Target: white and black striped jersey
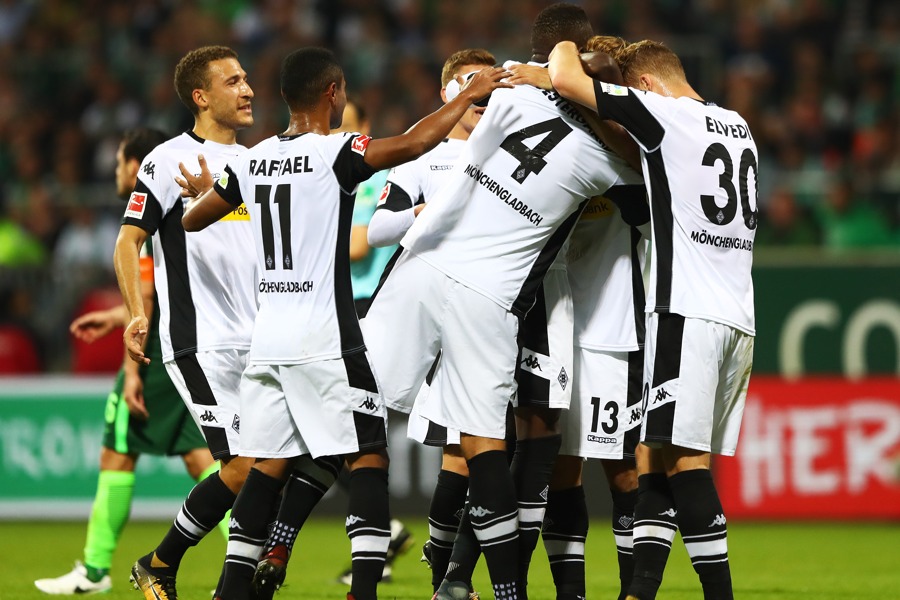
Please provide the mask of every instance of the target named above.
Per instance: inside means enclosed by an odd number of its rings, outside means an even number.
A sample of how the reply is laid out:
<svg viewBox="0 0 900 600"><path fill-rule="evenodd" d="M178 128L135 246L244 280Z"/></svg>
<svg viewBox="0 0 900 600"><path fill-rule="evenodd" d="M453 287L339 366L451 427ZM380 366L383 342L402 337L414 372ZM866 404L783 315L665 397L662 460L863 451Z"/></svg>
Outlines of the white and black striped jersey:
<svg viewBox="0 0 900 600"><path fill-rule="evenodd" d="M403 247L441 271L521 317L532 307L539 284L568 236L587 200L625 182L620 175L630 168L595 137L574 107L554 92L547 92L528 86L494 90L486 110L465 147L448 181L418 217L401 242Z"/></svg>
<svg viewBox="0 0 900 600"><path fill-rule="evenodd" d="M214 188L226 201L238 207L244 201L250 213L258 266L259 313L256 320L250 352L250 362L266 364L299 364L334 358L365 350L354 304L350 277L349 240L356 187L376 172L363 161L370 137L358 134L323 135L306 133L293 136L277 136L266 139L244 153L227 167L225 175Z"/></svg>
<svg viewBox="0 0 900 600"><path fill-rule="evenodd" d="M623 352L636 350L643 346L645 297L643 273L647 242L637 227L648 223L650 217L645 198L645 187L639 174L631 172L629 176L634 185L614 187L607 195L592 198L584 210L571 235L567 252L567 268L573 303L574 329L574 343L576 347L609 352Z"/></svg>
<svg viewBox="0 0 900 600"><path fill-rule="evenodd" d="M186 233L181 224L185 203L175 177L181 175L178 165L182 162L191 172L199 175L198 155L202 153L214 178L220 177L228 163L246 150L242 145L225 145L200 138L192 132L186 132L160 145L147 155L141 165L136 186L129 200L122 223L139 227L152 234L155 283L160 314L159 330L164 362L199 351L249 348L256 308L255 290L256 268L251 251L253 242L249 218L245 207L240 207L202 232Z"/></svg>
<svg viewBox="0 0 900 600"><path fill-rule="evenodd" d="M723 323L751 335L755 334L753 288L751 275L752 251L757 223L757 190L758 158L757 149L746 123L740 115L710 103L684 97L676 99L634 89L597 82L595 88L599 115L621 123L641 147L652 218L652 255L647 311L661 313L671 313Z"/></svg>
<svg viewBox="0 0 900 600"><path fill-rule="evenodd" d="M397 244L416 218L412 210L416 206L430 201L444 185L448 183L454 165L460 155L465 144L464 140L446 138L434 148L417 159L393 168L390 172L380 198L377 209L370 222L368 234L370 243L377 242L378 246ZM399 213L403 213L402 221L397 219Z"/></svg>

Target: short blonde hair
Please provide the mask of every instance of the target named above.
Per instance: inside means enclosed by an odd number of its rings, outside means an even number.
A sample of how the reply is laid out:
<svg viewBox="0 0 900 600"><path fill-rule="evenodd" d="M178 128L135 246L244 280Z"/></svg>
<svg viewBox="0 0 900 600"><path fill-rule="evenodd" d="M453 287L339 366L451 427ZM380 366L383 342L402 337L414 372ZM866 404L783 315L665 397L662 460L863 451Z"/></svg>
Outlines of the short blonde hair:
<svg viewBox="0 0 900 600"><path fill-rule="evenodd" d="M496 59L492 53L484 49L466 49L455 52L448 58L443 67L441 75L441 81L442 87L446 87L449 82L457 75L460 68L467 65L484 65L485 67L492 66L496 63Z"/></svg>
<svg viewBox="0 0 900 600"><path fill-rule="evenodd" d="M618 55L628 44L623 38L616 36L595 35L588 39L585 45L585 52L603 52L609 55L618 62Z"/></svg>
<svg viewBox="0 0 900 600"><path fill-rule="evenodd" d="M666 81L685 81L686 79L681 61L673 51L660 42L649 40L643 40L628 45L619 52L616 58L620 66L625 83L629 86L635 86L641 74L648 73Z"/></svg>

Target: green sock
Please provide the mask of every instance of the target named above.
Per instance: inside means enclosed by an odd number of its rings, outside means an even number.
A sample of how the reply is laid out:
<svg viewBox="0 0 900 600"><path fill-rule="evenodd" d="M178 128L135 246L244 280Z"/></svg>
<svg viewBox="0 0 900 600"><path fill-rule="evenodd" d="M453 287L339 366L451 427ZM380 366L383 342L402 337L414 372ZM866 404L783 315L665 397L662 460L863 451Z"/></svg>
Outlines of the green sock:
<svg viewBox="0 0 900 600"><path fill-rule="evenodd" d="M86 544L84 550L84 561L90 575L92 570L98 581L110 569L112 557L122 531L129 515L135 482L134 472L112 471L101 471L98 478L98 485L88 525Z"/></svg>
<svg viewBox="0 0 900 600"><path fill-rule="evenodd" d="M218 528L227 542L228 539L230 517L231 515L231 510L228 510L225 515L222 521L218 524ZM202 472L198 478L198 482L203 480L220 469L220 461L215 461L212 465Z"/></svg>

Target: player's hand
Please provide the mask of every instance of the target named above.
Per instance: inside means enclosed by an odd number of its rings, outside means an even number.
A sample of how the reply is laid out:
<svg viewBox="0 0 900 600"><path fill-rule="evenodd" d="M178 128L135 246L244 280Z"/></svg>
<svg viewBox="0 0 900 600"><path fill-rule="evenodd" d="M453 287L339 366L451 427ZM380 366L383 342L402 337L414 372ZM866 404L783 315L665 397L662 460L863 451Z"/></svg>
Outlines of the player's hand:
<svg viewBox="0 0 900 600"><path fill-rule="evenodd" d="M103 310L101 311L93 311L80 316L71 323L69 329L71 334L78 339L87 343L91 343L107 335L114 329L122 324L113 310Z"/></svg>
<svg viewBox="0 0 900 600"><path fill-rule="evenodd" d="M138 316L133 318L126 328L123 337L126 349L130 358L136 362L144 364L150 364L150 359L146 357L143 351L144 342L148 331L148 321L146 317Z"/></svg>
<svg viewBox="0 0 900 600"><path fill-rule="evenodd" d="M516 85L521 85L525 84L549 91L553 89L548 71L545 67L523 64L510 65L509 70L513 75L507 79L507 82Z"/></svg>
<svg viewBox="0 0 900 600"><path fill-rule="evenodd" d="M475 73L462 88L460 94L468 98L470 104L474 104L491 94L492 91L499 88L512 88L512 85L502 80L510 76L510 72L501 67L487 67Z"/></svg>
<svg viewBox="0 0 900 600"><path fill-rule="evenodd" d="M126 367L125 371L122 394L131 415L142 420L147 420L149 417L149 413L146 407L143 394L143 382L135 369L127 369Z"/></svg>
<svg viewBox="0 0 900 600"><path fill-rule="evenodd" d="M183 177L175 177L175 181L182 187L181 197L186 198L195 198L212 188L214 183L212 175L202 154L198 154L198 161L201 171L200 176L195 176L189 172L183 163L179 163L179 169Z"/></svg>
<svg viewBox="0 0 900 600"><path fill-rule="evenodd" d="M420 203L422 204L415 205L414 208L414 216L417 217L422 211L425 207L427 203Z"/></svg>

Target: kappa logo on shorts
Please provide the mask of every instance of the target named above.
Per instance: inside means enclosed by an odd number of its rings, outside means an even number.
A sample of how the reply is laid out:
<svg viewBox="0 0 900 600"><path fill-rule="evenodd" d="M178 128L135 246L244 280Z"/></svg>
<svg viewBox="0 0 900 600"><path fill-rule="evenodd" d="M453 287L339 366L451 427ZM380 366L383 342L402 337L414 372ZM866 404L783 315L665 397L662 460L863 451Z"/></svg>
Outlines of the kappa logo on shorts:
<svg viewBox="0 0 900 600"><path fill-rule="evenodd" d="M673 396L669 393L662 387L657 390L653 403L656 404L663 401Z"/></svg>
<svg viewBox="0 0 900 600"><path fill-rule="evenodd" d="M617 441L616 438L608 437L603 437L590 434L586 436L587 441L592 442L604 444L616 444Z"/></svg>
<svg viewBox="0 0 900 600"><path fill-rule="evenodd" d="M565 390L569 379L564 367L562 367L557 379L563 390Z"/></svg>
<svg viewBox="0 0 900 600"><path fill-rule="evenodd" d="M639 408L632 408L630 416L629 425L636 423L641 421L642 415L642 410Z"/></svg>
<svg viewBox="0 0 900 600"><path fill-rule="evenodd" d="M208 409L206 412L199 416L199 420L205 423L214 422L218 422L214 414Z"/></svg>
<svg viewBox="0 0 900 600"><path fill-rule="evenodd" d="M521 363L530 369L535 369L539 371L542 371L537 355L530 354L524 358Z"/></svg>
<svg viewBox="0 0 900 600"><path fill-rule="evenodd" d="M237 433L240 433L240 419L238 415L235 415L233 419L232 425L231 425L233 430Z"/></svg>
<svg viewBox="0 0 900 600"><path fill-rule="evenodd" d="M369 411L373 411L376 410L377 406L373 397L367 396L366 398L359 407Z"/></svg>

